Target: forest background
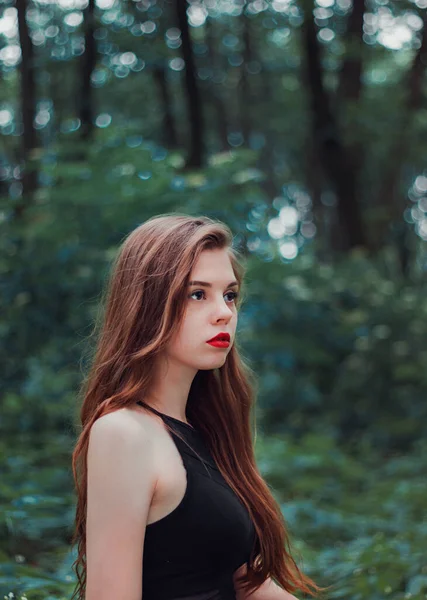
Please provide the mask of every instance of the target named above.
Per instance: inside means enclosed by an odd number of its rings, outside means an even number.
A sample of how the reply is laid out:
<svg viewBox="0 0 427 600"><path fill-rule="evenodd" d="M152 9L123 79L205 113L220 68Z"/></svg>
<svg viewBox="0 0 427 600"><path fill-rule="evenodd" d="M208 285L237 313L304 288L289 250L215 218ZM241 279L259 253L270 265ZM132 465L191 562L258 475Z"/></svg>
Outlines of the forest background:
<svg viewBox="0 0 427 600"><path fill-rule="evenodd" d="M343 600L422 599L427 593L426 535L427 449L427 285L427 0L46 0L4 0L0 8L0 271L1 275L0 350L1 373L0 595L40 600L69 598L76 582L71 567L76 552L70 548L75 504L70 458L76 434L76 394L87 365L84 358L108 268L125 234L152 215L172 211L208 215L228 223L247 262L248 297L239 317L239 340L259 380L256 451L258 464L279 502L304 568L320 585L333 585L328 597Z"/></svg>

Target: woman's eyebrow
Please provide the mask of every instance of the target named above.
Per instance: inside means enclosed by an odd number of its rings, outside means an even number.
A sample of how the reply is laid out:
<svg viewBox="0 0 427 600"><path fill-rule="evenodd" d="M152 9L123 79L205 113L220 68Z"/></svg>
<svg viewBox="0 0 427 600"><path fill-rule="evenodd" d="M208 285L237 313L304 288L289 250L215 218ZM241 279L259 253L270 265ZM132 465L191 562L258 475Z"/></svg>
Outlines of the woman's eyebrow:
<svg viewBox="0 0 427 600"><path fill-rule="evenodd" d="M195 281L191 281L187 284L190 286L197 285L204 287L212 287L212 285L211 283L202 281L194 280ZM224 287L235 287L239 285L237 281L233 281L226 286Z"/></svg>

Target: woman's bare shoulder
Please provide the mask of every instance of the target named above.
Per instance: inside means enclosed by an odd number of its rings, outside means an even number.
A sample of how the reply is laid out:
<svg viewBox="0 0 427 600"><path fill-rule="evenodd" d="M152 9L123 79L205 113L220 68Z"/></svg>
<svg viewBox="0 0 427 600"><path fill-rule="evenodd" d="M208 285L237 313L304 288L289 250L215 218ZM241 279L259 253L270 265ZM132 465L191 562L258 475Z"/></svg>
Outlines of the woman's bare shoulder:
<svg viewBox="0 0 427 600"><path fill-rule="evenodd" d="M139 411L132 408L125 407L116 410L107 414L103 415L96 420L91 429L91 431L95 428L103 431L118 435L122 433L130 435L146 443L152 442L157 438L158 428L154 419L144 411Z"/></svg>
<svg viewBox="0 0 427 600"><path fill-rule="evenodd" d="M126 410L120 409L102 416L94 422L90 430L87 464L87 562L88 566L87 599L101 598L109 599L121 597L134 598L141 597L141 573L144 536L150 508L157 481L157 475L153 459L152 444L152 436L149 427L144 427L144 420L135 420Z"/></svg>
<svg viewBox="0 0 427 600"><path fill-rule="evenodd" d="M135 460L146 470L149 464L156 480L161 470L163 453L168 444L168 435L161 420L145 411L134 410L133 408L121 408L98 418L92 426L90 434L90 445L103 446L107 445L121 447L124 443L133 454Z"/></svg>

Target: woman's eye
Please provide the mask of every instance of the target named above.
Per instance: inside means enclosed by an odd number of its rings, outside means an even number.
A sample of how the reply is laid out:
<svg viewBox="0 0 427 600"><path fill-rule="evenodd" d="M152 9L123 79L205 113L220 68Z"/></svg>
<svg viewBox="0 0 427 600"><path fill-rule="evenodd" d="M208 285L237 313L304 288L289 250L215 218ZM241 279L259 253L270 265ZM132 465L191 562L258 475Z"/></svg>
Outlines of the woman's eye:
<svg viewBox="0 0 427 600"><path fill-rule="evenodd" d="M229 292L225 295L230 296L231 294L232 298L232 302L233 302L237 299L238 295L238 293L236 292ZM193 292L190 296L191 299L195 294L200 294L204 295L206 293L202 290L200 290Z"/></svg>
<svg viewBox="0 0 427 600"><path fill-rule="evenodd" d="M237 300L238 294L237 292L228 292L227 295L230 295L231 293L233 301Z"/></svg>
<svg viewBox="0 0 427 600"><path fill-rule="evenodd" d="M205 292L201 291L197 291L193 292L190 296L191 299L194 295L198 294L202 294Z"/></svg>

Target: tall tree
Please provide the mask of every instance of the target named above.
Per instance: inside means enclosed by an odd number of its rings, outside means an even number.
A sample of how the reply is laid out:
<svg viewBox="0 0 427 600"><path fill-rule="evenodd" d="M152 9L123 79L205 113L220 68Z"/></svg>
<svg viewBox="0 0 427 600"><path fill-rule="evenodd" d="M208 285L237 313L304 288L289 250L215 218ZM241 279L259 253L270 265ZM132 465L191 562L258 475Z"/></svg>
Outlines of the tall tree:
<svg viewBox="0 0 427 600"><path fill-rule="evenodd" d="M251 130L251 108L253 100L248 74L248 69L253 61L251 25L246 9L247 5L247 1L245 0L240 17L240 21L242 32L243 54L243 61L240 69L239 92L239 97L241 128L246 144L248 144Z"/></svg>
<svg viewBox="0 0 427 600"><path fill-rule="evenodd" d="M350 101L357 102L360 98L362 86L361 78L363 66L362 55L363 57L363 30L365 7L365 0L353 0L351 12L348 18L345 36L343 41L345 45L345 56L341 67L337 94L339 102L346 102Z"/></svg>
<svg viewBox="0 0 427 600"><path fill-rule="evenodd" d="M343 41L345 49L345 53L339 74L337 92L334 103L342 129L345 133L347 158L352 172L355 190L359 190L361 173L363 166L363 160L365 155L363 145L360 141L350 141L353 137L347 133L359 130L359 117L358 106L361 98L362 86L363 59L365 44L363 40L364 28L365 0L352 0L352 8L347 20L347 27ZM369 245L370 240L366 239Z"/></svg>
<svg viewBox="0 0 427 600"><path fill-rule="evenodd" d="M181 46L183 59L185 63L185 94L187 107L188 121L190 129L189 149L186 161L186 167L201 167L204 162L204 127L202 115L200 92L197 84L196 69L189 27L187 15L188 4L187 0L175 0L176 11L178 26L181 32L182 45Z"/></svg>
<svg viewBox="0 0 427 600"><path fill-rule="evenodd" d="M156 88L161 110L161 125L160 138L163 144L169 148L178 148L179 142L173 107L173 95L168 78L168 63L165 57L156 55L154 43L149 46L142 46L142 52L144 52L144 60L146 64L146 70L152 74L153 81ZM156 30L158 39L164 40L167 34L168 28L175 26L175 14L171 15L170 6L168 0L165 0L156 2L156 6L161 10L161 17L157 19L157 26ZM141 25L141 11L133 0L125 0L125 3L134 19L137 24Z"/></svg>
<svg viewBox="0 0 427 600"><path fill-rule="evenodd" d="M96 65L96 43L94 35L95 27L95 0L89 0L88 5L84 11L83 26L84 30L85 50L81 59L81 84L79 100L79 113L81 124L81 131L82 139L87 140L93 133L94 108L93 89L91 83L92 75Z"/></svg>
<svg viewBox="0 0 427 600"><path fill-rule="evenodd" d="M35 63L34 50L30 34L26 17L27 9L27 0L16 0L16 4L18 19L18 28L21 50L21 61L19 66L20 76L20 90L21 112L23 124L23 128L22 143L20 152L20 156L23 166L23 174L22 181L23 187L21 200L15 205L15 216L20 217L37 187L37 169L32 161L37 144L37 137L34 122L36 111L36 90L34 73L35 71Z"/></svg>
<svg viewBox="0 0 427 600"><path fill-rule="evenodd" d="M178 137L176 129L172 106L172 95L169 88L167 77L166 65L162 62L153 66L153 76L158 92L161 108L162 106L162 124L161 135L163 143L170 148L174 148L178 147Z"/></svg>
<svg viewBox="0 0 427 600"><path fill-rule="evenodd" d="M303 0L304 22L302 27L303 45L305 51L306 73L307 84L310 98L312 131L313 140L323 169L337 198L337 212L340 225L340 236L336 241L336 248L342 251L346 251L359 246L366 246L366 238L362 222L361 209L357 201L356 176L352 159L344 142L340 128L334 113L331 108L331 100L323 82L321 60L321 53L313 12L314 8L313 0Z"/></svg>
<svg viewBox="0 0 427 600"><path fill-rule="evenodd" d="M403 221L404 202L400 183L403 169L411 141L411 132L415 116L427 104L423 86L427 63L427 11L423 9L420 13L423 23L418 50L415 52L411 66L407 73L404 83L405 93L399 119L395 124L389 148L385 171L382 176L382 181L376 205L381 209L380 213L381 217L376 225L377 231L377 249L387 241L391 225L395 226L396 230L402 270L406 272L408 265L407 248L405 231L406 227Z"/></svg>
<svg viewBox="0 0 427 600"><path fill-rule="evenodd" d="M209 100L213 107L217 125L216 129L220 151L224 151L229 148L228 137L228 120L227 107L221 95L221 87L216 80L216 75L222 72L223 66L217 51L217 41L214 32L214 20L209 15L205 22L205 40L208 50L208 56L210 65L212 69L212 75L209 84Z"/></svg>

